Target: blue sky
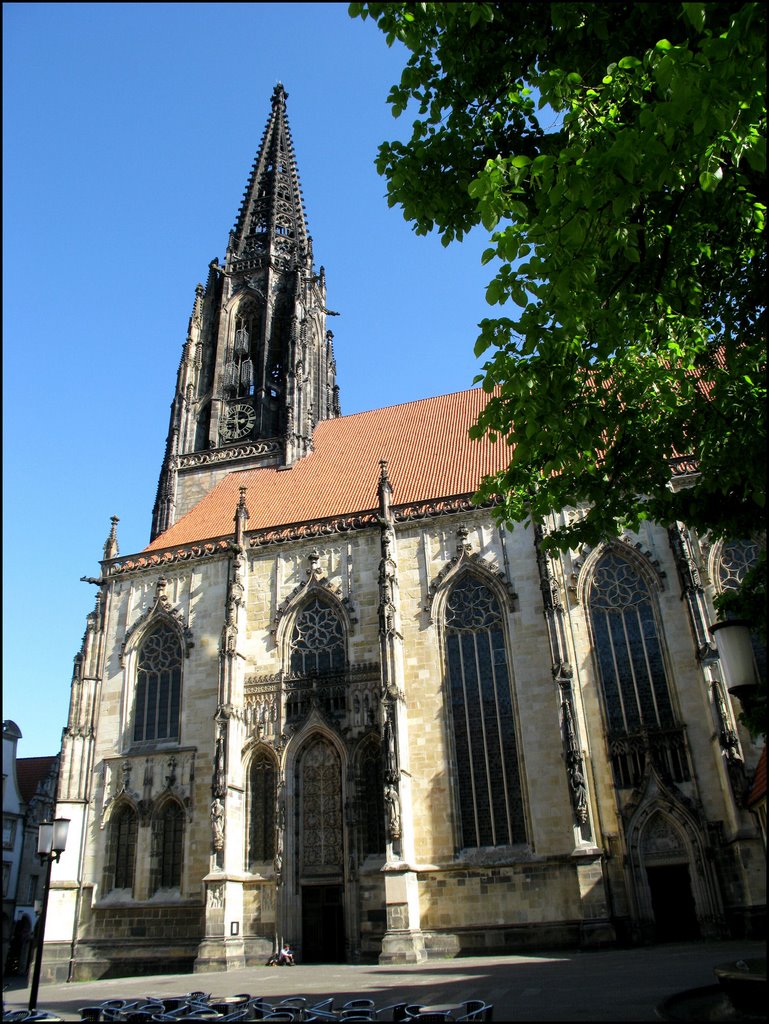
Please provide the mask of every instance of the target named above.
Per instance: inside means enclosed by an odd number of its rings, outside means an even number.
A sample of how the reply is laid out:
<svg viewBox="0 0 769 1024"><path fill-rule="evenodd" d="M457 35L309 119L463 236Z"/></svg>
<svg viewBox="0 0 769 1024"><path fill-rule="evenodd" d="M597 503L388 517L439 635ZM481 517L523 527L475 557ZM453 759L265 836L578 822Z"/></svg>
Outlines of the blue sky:
<svg viewBox="0 0 769 1024"><path fill-rule="evenodd" d="M96 575L112 514L119 516L120 554L136 552L146 545L177 369L197 282L205 280L208 262L223 253L269 112L272 88L283 81L316 262L326 267L329 307L342 315L332 319L342 408L346 414L468 388L479 367L472 353L478 322L489 313L483 295L491 270L481 268L482 232L444 250L437 237L417 238L398 210L388 208L373 162L379 142L406 134L408 122L393 120L385 99L404 62L404 50L390 49L372 23L349 19L346 3L42 4L3 4L4 98L4 357L4 590L3 717L15 720L22 732L20 757L56 753L67 716L72 666L96 592L79 577Z"/></svg>

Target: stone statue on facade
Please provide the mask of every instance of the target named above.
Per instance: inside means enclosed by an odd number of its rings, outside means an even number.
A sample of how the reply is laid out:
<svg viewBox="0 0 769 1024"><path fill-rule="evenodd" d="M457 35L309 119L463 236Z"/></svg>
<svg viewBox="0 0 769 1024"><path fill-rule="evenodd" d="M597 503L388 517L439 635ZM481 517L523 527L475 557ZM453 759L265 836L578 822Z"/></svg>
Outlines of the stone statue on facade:
<svg viewBox="0 0 769 1024"><path fill-rule="evenodd" d="M211 822L213 846L216 851L222 851L224 844L224 807L220 799L216 796L211 805L210 814Z"/></svg>

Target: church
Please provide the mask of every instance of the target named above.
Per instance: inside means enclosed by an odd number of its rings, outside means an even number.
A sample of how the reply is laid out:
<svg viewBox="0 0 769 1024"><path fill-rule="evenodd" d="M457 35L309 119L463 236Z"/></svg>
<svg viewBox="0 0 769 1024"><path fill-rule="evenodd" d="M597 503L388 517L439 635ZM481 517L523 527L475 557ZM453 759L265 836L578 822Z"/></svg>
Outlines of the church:
<svg viewBox="0 0 769 1024"><path fill-rule="evenodd" d="M342 416L323 266L316 271L282 85L278 85L223 263L213 259L195 297L173 397L148 546L137 554L120 554L115 517L104 546L94 605L75 661L61 754L57 814L71 820L67 850L54 868L45 941L44 979L75 980L146 973L221 970L263 964L280 942L291 942L301 963L419 963L433 957L762 934L765 915L765 848L747 799L760 751L742 726L709 630L716 594L738 584L759 553L755 539L712 542L679 524L669 529L650 524L609 544L553 556L541 544L547 526L506 528L472 498L483 475L503 467L507 447L467 437L486 396L478 389ZM671 485L683 487L695 467L681 459Z"/></svg>

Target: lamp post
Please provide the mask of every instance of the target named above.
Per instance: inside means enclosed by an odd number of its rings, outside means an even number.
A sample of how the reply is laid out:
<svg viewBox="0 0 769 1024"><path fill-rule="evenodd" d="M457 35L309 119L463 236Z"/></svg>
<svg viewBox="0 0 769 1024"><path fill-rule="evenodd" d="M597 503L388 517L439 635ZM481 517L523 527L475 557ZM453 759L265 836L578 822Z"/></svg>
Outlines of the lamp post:
<svg viewBox="0 0 769 1024"><path fill-rule="evenodd" d="M49 893L52 863L59 860L66 847L67 832L71 819L58 818L51 822L43 822L39 824L37 852L42 864L47 864L41 911L38 923L38 937L35 963L29 999L29 1010L35 1010L37 1006L37 998L41 971L47 908Z"/></svg>

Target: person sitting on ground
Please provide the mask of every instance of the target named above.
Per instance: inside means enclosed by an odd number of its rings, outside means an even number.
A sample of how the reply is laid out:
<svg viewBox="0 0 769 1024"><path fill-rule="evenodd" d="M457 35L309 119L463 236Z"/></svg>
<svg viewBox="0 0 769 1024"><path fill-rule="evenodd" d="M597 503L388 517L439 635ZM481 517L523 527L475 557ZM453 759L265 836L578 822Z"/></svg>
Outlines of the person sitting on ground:
<svg viewBox="0 0 769 1024"><path fill-rule="evenodd" d="M294 956L288 943L286 943L281 949L278 958L278 963L282 965L294 966Z"/></svg>

